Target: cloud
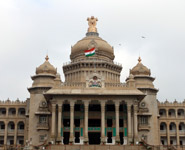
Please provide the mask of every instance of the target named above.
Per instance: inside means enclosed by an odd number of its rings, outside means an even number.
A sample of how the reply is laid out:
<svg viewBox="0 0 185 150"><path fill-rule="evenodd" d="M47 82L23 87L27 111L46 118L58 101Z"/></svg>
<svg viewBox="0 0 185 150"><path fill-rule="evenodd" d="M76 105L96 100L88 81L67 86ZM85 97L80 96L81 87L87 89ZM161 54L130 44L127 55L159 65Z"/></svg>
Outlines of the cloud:
<svg viewBox="0 0 185 150"><path fill-rule="evenodd" d="M117 0L116 2L113 0L87 0L65 0L61 1L55 0L26 0L1 0L0 3L0 63L1 76L0 81L2 88L0 88L0 99L5 99L9 98L14 100L18 97L21 99L25 99L30 96L26 88L31 86L32 82L30 76L35 74L35 69L44 62L45 54L49 51L50 61L58 70L62 75L62 67L63 63L69 61L69 56L71 51L70 47L85 36L87 29L87 25L86 18L93 15L99 19L97 27L100 36L114 46L115 56L115 61L122 63L123 68L121 79L122 83L129 74L129 69L136 65L139 54L141 55L143 64L150 68L153 76L156 77L155 87L159 88L158 99L164 101L167 97L171 102L176 98L179 102L185 98L184 93L185 73L183 64L185 64L185 46L184 42L185 36L185 8L185 0L126 0ZM141 36L147 37L143 40ZM61 79L64 79L63 74Z"/></svg>

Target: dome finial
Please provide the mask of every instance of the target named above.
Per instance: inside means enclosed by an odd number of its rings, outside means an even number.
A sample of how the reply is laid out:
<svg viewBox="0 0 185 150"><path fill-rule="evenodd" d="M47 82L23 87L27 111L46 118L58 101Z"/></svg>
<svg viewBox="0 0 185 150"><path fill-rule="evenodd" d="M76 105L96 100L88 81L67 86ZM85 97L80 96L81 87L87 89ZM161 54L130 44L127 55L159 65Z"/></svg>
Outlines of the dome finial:
<svg viewBox="0 0 185 150"><path fill-rule="evenodd" d="M48 55L46 55L45 60L48 61L49 59Z"/></svg>
<svg viewBox="0 0 185 150"><path fill-rule="evenodd" d="M140 63L142 60L139 55L138 62Z"/></svg>
<svg viewBox="0 0 185 150"><path fill-rule="evenodd" d="M98 20L97 18L94 18L94 16L91 16L91 18L87 18L88 24L89 25L88 32L97 32L96 24Z"/></svg>

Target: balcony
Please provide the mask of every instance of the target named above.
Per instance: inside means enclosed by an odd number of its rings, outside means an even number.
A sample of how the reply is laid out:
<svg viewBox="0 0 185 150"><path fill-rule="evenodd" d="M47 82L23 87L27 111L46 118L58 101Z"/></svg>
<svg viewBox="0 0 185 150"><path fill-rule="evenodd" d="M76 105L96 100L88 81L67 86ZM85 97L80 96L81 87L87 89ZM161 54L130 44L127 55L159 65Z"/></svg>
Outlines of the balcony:
<svg viewBox="0 0 185 150"><path fill-rule="evenodd" d="M49 130L49 125L46 123L38 123L37 126L37 130Z"/></svg>
<svg viewBox="0 0 185 150"><path fill-rule="evenodd" d="M22 129L18 129L17 133L19 134L17 135L21 135L19 136L24 135L24 130Z"/></svg>
<svg viewBox="0 0 185 150"><path fill-rule="evenodd" d="M169 134L170 132L170 135L172 135L176 136L176 130L170 130Z"/></svg>
<svg viewBox="0 0 185 150"><path fill-rule="evenodd" d="M141 130L145 130L149 131L150 129L150 125L148 124L139 124L138 129Z"/></svg>
<svg viewBox="0 0 185 150"><path fill-rule="evenodd" d="M15 130L13 129L8 129L8 135L14 135Z"/></svg>
<svg viewBox="0 0 185 150"><path fill-rule="evenodd" d="M162 136L166 136L167 132L167 130L160 130L160 135Z"/></svg>
<svg viewBox="0 0 185 150"><path fill-rule="evenodd" d="M179 130L179 135L185 135L185 131L183 130Z"/></svg>
<svg viewBox="0 0 185 150"><path fill-rule="evenodd" d="M5 133L5 129L0 129L0 135L4 135Z"/></svg>

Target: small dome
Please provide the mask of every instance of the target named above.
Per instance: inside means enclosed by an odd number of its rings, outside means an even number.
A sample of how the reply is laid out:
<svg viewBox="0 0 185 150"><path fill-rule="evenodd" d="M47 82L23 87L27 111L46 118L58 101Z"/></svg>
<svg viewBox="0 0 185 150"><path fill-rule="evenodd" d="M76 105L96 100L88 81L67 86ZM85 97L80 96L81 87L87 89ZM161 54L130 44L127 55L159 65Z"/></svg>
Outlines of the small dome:
<svg viewBox="0 0 185 150"><path fill-rule="evenodd" d="M130 70L130 74L137 75L149 75L150 76L151 75L150 70L151 69L149 69L141 63L141 59L139 56L138 63L135 67L132 67L134 68Z"/></svg>
<svg viewBox="0 0 185 150"><path fill-rule="evenodd" d="M50 64L48 60L49 60L49 58L47 55L45 59L46 61L44 63L37 68L36 69L36 74L46 74L44 73L48 74L52 74L56 75L57 71L56 67L55 69L54 66Z"/></svg>

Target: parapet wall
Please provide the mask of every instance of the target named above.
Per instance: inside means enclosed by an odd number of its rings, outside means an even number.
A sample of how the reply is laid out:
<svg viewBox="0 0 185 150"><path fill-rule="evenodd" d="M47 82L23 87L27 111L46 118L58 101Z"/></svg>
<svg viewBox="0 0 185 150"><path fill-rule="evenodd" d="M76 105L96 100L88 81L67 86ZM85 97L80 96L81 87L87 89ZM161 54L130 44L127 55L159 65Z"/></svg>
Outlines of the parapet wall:
<svg viewBox="0 0 185 150"><path fill-rule="evenodd" d="M176 106L185 107L185 100L182 102L177 102L177 100L173 101L174 102L170 102L167 100L164 102L159 102L158 100L158 106L161 107L162 106L163 107L167 106L165 107L169 106L176 107Z"/></svg>
<svg viewBox="0 0 185 150"><path fill-rule="evenodd" d="M5 100L0 100L0 105L13 105L11 106L16 105L22 105L26 106L28 99L24 101L21 101L18 99L14 101L9 99Z"/></svg>

